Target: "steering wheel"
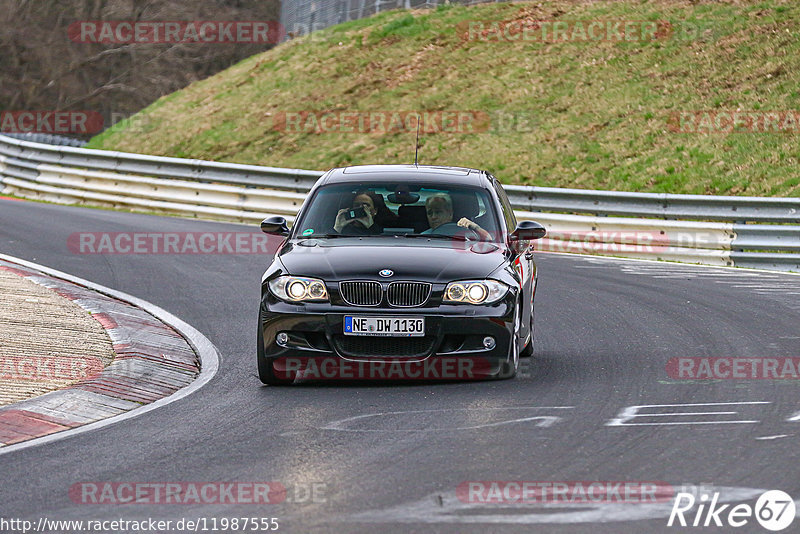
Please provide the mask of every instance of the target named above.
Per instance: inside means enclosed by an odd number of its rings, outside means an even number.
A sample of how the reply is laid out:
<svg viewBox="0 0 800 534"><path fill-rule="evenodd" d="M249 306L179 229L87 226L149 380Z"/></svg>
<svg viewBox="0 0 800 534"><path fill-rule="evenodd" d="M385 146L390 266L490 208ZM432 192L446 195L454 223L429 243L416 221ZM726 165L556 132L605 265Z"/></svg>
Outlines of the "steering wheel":
<svg viewBox="0 0 800 534"><path fill-rule="evenodd" d="M435 234L453 236L453 237L463 235L466 240L480 240L480 235L472 229L465 228L460 226L454 222L449 222L441 225L432 231L431 234Z"/></svg>

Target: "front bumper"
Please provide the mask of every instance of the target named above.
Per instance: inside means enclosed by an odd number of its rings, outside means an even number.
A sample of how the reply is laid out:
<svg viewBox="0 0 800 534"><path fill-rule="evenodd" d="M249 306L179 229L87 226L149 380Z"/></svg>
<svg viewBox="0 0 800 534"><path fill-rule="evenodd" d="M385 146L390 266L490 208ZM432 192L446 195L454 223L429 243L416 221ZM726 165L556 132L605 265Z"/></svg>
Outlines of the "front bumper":
<svg viewBox="0 0 800 534"><path fill-rule="evenodd" d="M381 377L381 370L395 369L400 378L417 378L417 374L435 378L484 378L497 375L508 361L513 338L516 296L511 294L503 300L491 306L452 305L412 308L378 308L335 306L328 303L293 305L267 297L262 301L261 322L264 343L262 355L272 361L277 371L287 372L319 368L321 375L326 367L330 378L357 378L365 374ZM344 335L344 315L385 316L425 316L425 336L416 338L356 336ZM487 349L482 342L488 335L494 339L495 346ZM289 339L280 344L276 336L284 332Z"/></svg>

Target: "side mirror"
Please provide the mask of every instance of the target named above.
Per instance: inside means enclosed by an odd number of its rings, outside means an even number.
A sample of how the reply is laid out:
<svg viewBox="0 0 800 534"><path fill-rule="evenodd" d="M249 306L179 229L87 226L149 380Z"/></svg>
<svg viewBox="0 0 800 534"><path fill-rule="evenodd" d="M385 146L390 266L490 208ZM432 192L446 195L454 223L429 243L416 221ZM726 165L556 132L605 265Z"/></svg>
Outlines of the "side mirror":
<svg viewBox="0 0 800 534"><path fill-rule="evenodd" d="M545 228L540 224L534 221L520 221L516 228L509 236L509 241L528 241L543 238L547 233Z"/></svg>
<svg viewBox="0 0 800 534"><path fill-rule="evenodd" d="M279 235L280 236L288 236L290 232L285 218L281 216L274 216L263 220L261 223L261 231L267 234Z"/></svg>

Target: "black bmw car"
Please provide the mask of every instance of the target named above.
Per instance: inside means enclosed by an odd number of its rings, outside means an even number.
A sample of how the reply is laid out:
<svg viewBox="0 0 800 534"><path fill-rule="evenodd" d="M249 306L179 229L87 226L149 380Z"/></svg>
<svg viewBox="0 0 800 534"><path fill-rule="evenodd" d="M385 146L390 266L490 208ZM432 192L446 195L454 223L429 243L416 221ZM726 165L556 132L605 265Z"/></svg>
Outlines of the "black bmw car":
<svg viewBox="0 0 800 534"><path fill-rule="evenodd" d="M291 230L283 217L271 217L260 224L265 233L286 237L262 279L257 351L259 378L266 384L281 384L306 379L446 379L509 378L516 375L520 357L532 354L536 268L532 254L532 240L545 236L545 228L531 220L518 223L500 182L486 171L463 168L405 165L340 167L326 172L310 191Z"/></svg>

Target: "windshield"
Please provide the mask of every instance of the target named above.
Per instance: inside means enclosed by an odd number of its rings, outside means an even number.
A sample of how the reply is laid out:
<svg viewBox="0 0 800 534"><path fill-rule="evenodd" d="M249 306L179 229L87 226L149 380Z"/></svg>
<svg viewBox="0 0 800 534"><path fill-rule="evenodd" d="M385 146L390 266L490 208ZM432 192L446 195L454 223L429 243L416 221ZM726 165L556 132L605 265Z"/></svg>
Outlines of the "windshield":
<svg viewBox="0 0 800 534"><path fill-rule="evenodd" d="M329 185L319 188L303 213L295 223L294 238L330 237L344 235L367 236L423 236L440 237L445 236L486 241L497 241L498 233L497 215L488 191L478 188L440 184L413 184L406 182L395 184L365 182Z"/></svg>

